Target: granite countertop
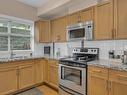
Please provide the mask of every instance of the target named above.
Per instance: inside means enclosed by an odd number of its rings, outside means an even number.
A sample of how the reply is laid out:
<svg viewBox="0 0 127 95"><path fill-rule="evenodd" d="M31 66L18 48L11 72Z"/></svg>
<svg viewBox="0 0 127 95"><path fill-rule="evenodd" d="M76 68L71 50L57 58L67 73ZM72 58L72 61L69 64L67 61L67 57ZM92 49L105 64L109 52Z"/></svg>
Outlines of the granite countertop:
<svg viewBox="0 0 127 95"><path fill-rule="evenodd" d="M105 68L113 69L114 70L127 71L127 64L123 64L122 62L116 62L109 60L98 60L94 61L88 62L88 65L100 67Z"/></svg>
<svg viewBox="0 0 127 95"><path fill-rule="evenodd" d="M29 60L40 59L44 59L44 57L40 56L34 56L30 57L16 57L12 59L8 58L0 58L0 64L5 63L16 61L22 61Z"/></svg>

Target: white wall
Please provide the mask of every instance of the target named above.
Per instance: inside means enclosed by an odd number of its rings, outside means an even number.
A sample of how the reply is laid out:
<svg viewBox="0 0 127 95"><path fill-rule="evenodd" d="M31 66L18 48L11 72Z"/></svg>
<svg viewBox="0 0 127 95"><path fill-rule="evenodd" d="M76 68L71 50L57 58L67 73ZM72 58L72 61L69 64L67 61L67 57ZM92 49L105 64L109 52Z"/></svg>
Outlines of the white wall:
<svg viewBox="0 0 127 95"><path fill-rule="evenodd" d="M35 21L37 18L37 9L32 7L19 2L15 0L0 0L0 14L2 14L16 17L29 20Z"/></svg>

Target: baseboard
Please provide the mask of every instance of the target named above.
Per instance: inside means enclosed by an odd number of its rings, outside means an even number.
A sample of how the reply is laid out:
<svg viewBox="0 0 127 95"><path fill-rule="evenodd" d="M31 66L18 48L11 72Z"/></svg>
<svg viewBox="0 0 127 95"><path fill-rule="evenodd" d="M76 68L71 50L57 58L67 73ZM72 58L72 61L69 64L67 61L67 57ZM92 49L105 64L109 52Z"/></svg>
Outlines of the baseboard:
<svg viewBox="0 0 127 95"><path fill-rule="evenodd" d="M44 84L58 92L59 90L58 86L56 86L50 83L44 82Z"/></svg>
<svg viewBox="0 0 127 95"><path fill-rule="evenodd" d="M14 92L7 94L5 95L15 95L22 92L29 90L33 88L35 88L39 86L41 86L45 84L43 81L42 83L38 83L34 85L21 89L18 90Z"/></svg>

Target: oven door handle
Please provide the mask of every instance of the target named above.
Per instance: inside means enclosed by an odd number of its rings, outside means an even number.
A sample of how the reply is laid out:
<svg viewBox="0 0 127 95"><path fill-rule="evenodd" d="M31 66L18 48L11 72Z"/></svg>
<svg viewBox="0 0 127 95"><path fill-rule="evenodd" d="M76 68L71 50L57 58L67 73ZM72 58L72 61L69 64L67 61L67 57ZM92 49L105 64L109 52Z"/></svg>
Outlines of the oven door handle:
<svg viewBox="0 0 127 95"><path fill-rule="evenodd" d="M58 87L69 94L74 95L74 94L64 89L64 88L60 86Z"/></svg>

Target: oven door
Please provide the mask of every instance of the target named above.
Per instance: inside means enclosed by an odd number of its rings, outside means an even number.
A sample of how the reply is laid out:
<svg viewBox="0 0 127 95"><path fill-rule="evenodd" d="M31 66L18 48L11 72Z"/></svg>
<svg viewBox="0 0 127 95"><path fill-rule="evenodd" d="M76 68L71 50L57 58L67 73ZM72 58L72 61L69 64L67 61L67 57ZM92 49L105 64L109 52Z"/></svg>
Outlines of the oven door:
<svg viewBox="0 0 127 95"><path fill-rule="evenodd" d="M84 95L86 94L86 68L76 67L68 66L60 64L59 65L59 79L60 85L61 85L72 90L80 93Z"/></svg>

